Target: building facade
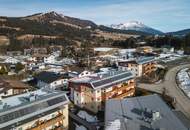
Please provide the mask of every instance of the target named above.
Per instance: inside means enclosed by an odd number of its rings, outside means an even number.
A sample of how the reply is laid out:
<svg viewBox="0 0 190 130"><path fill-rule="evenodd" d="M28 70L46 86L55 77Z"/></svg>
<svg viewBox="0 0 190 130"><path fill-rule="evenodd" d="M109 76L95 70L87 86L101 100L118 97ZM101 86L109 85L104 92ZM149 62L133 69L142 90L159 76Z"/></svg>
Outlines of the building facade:
<svg viewBox="0 0 190 130"><path fill-rule="evenodd" d="M146 58L141 58L136 60L126 61L118 62L118 69L124 71L130 71L137 77L146 76L155 71L156 69L156 60L155 62L154 57L144 57Z"/></svg>
<svg viewBox="0 0 190 130"><path fill-rule="evenodd" d="M104 109L104 104L106 100L114 98L118 98L119 99L130 96L133 96L135 92L135 83L134 76L129 72L116 71L112 71L105 74L100 74L88 76L87 77L75 78L69 81L70 95L71 100L75 103L74 104L80 107L85 108L95 113Z"/></svg>
<svg viewBox="0 0 190 130"><path fill-rule="evenodd" d="M58 130L64 130L68 129L68 99L65 93L61 92L54 91L48 90L38 90L31 93L28 93L4 99L1 100L0 109L0 129L3 130L53 130L51 129Z"/></svg>
<svg viewBox="0 0 190 130"><path fill-rule="evenodd" d="M20 81L14 80L6 80L0 79L0 100L4 98L20 94L27 92L30 88L29 86L25 84Z"/></svg>

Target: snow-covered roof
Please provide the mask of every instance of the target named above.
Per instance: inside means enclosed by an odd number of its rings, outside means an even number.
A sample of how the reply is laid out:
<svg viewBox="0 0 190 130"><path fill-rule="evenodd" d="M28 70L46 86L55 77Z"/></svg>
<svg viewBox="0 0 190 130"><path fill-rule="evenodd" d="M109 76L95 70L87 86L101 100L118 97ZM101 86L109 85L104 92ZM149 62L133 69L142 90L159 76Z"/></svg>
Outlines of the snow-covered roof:
<svg viewBox="0 0 190 130"><path fill-rule="evenodd" d="M101 88L106 88L111 86L115 84L121 83L129 80L133 78L134 78L134 76L131 72L127 71L107 71L109 72L98 73L92 74L92 75L79 78L75 78L70 80L71 83L79 83L83 84L85 83L89 84L92 88L96 89Z"/></svg>
<svg viewBox="0 0 190 130"><path fill-rule="evenodd" d="M68 104L68 99L66 95L67 94L63 92L50 90L41 89L31 92L30 92L15 96L6 98L1 100L0 103L0 129L10 129L13 127L11 126L16 126L21 125L26 121L30 122L30 121L34 120L35 117L39 119L39 115L45 115L50 114L50 110L52 111L56 111L61 107L66 104Z"/></svg>
<svg viewBox="0 0 190 130"><path fill-rule="evenodd" d="M98 47L93 49L95 50L93 51L102 52L106 52L114 49L115 48L103 47Z"/></svg>
<svg viewBox="0 0 190 130"><path fill-rule="evenodd" d="M187 130L188 128L184 122L177 117L174 113L167 105L159 96L155 94L156 95L152 95L137 97L130 98L120 99L122 100L114 99L109 100L106 102L105 111L105 126L106 130L153 130L157 129L161 130Z"/></svg>

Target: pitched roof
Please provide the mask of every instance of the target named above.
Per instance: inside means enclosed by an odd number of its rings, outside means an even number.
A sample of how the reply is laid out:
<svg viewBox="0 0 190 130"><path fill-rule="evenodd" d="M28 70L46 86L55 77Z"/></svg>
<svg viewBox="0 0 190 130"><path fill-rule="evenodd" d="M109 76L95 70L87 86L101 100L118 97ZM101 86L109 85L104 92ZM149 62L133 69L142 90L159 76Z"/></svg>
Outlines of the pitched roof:
<svg viewBox="0 0 190 130"><path fill-rule="evenodd" d="M5 80L0 78L0 93L2 93L10 89L28 89L31 87L29 86L28 85L21 82L22 81L12 80Z"/></svg>
<svg viewBox="0 0 190 130"><path fill-rule="evenodd" d="M152 57L141 57L135 60L131 60L118 62L118 63L120 66L124 66L126 64L124 63L138 64L145 64L151 62L155 60L154 57L150 56Z"/></svg>
<svg viewBox="0 0 190 130"><path fill-rule="evenodd" d="M135 61L139 64L144 64L155 60L154 57L144 57L140 58L137 60Z"/></svg>
<svg viewBox="0 0 190 130"><path fill-rule="evenodd" d="M106 130L111 130L112 127L113 129L113 124L117 126L118 130L156 130L188 130L188 129L182 122L173 112L159 96L155 94L156 95L151 95L139 97L129 98L124 99L120 100L112 99L107 101L105 110L106 110L105 114L105 118ZM154 113L155 115L152 114Z"/></svg>
<svg viewBox="0 0 190 130"><path fill-rule="evenodd" d="M61 78L62 78L63 75L58 73L52 72L50 72L44 71L40 73L35 76L36 79L42 81L46 83L51 83Z"/></svg>
<svg viewBox="0 0 190 130"><path fill-rule="evenodd" d="M94 89L99 88L104 88L112 86L115 84L117 84L121 82L128 81L130 79L134 78L133 74L131 72L125 71L118 71L120 72L115 71L118 73L114 73L114 70L112 75L111 73L108 77L97 80L91 82L91 84Z"/></svg>
<svg viewBox="0 0 190 130"><path fill-rule="evenodd" d="M73 79L69 82L75 83L79 83L84 84L82 83L88 84L94 89L105 88L110 87L116 84L127 81L133 78L134 78L134 76L131 72L127 71L110 71L105 73L101 73L93 74L94 75L78 78Z"/></svg>

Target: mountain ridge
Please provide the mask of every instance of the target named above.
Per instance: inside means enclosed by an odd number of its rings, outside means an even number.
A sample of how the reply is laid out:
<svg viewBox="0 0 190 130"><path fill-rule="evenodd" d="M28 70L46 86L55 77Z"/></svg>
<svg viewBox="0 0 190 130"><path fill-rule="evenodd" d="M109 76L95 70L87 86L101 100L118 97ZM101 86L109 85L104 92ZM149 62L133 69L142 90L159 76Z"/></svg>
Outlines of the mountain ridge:
<svg viewBox="0 0 190 130"><path fill-rule="evenodd" d="M127 22L118 24L111 24L110 27L115 29L128 30L132 30L139 31L151 34L157 35L157 34L159 35L164 34L164 33L160 31L150 27L146 25L141 22L137 21L131 21Z"/></svg>
<svg viewBox="0 0 190 130"><path fill-rule="evenodd" d="M181 29L183 30L173 31L175 32L171 32L165 33L169 35L180 36L185 36L190 33L190 29Z"/></svg>
<svg viewBox="0 0 190 130"><path fill-rule="evenodd" d="M50 12L44 13L38 13L22 17L12 17L0 16L0 34L3 35L9 36L13 35L18 37L21 35L25 35L30 34L36 36L34 35L39 35L54 36L61 37L70 41L74 40L75 41L79 41L77 40L83 41L87 40L88 41L92 40L92 37L104 37L105 32L106 34L106 38L111 39L116 36L117 33L118 35L116 39L119 39L122 33L122 39L128 38L127 34L128 35L156 35L156 34L160 35L164 35L173 34L173 32L168 33L164 33L160 31L147 26L140 22L136 21L132 21L129 23L122 23L115 25L113 24L109 26L99 25L98 25L92 21L88 20L85 20L68 16L52 11ZM186 33L190 32L190 30L187 30Z"/></svg>

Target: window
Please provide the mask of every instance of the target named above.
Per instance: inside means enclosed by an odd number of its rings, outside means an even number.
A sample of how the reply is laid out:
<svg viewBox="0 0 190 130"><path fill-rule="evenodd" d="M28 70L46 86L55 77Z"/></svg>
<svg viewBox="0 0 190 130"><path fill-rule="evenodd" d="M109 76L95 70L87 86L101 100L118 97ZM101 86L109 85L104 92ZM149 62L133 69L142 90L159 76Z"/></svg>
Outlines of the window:
<svg viewBox="0 0 190 130"><path fill-rule="evenodd" d="M22 130L22 127L21 127L19 128L18 129L18 130Z"/></svg>
<svg viewBox="0 0 190 130"><path fill-rule="evenodd" d="M5 91L4 94L6 95L8 92L9 91Z"/></svg>

